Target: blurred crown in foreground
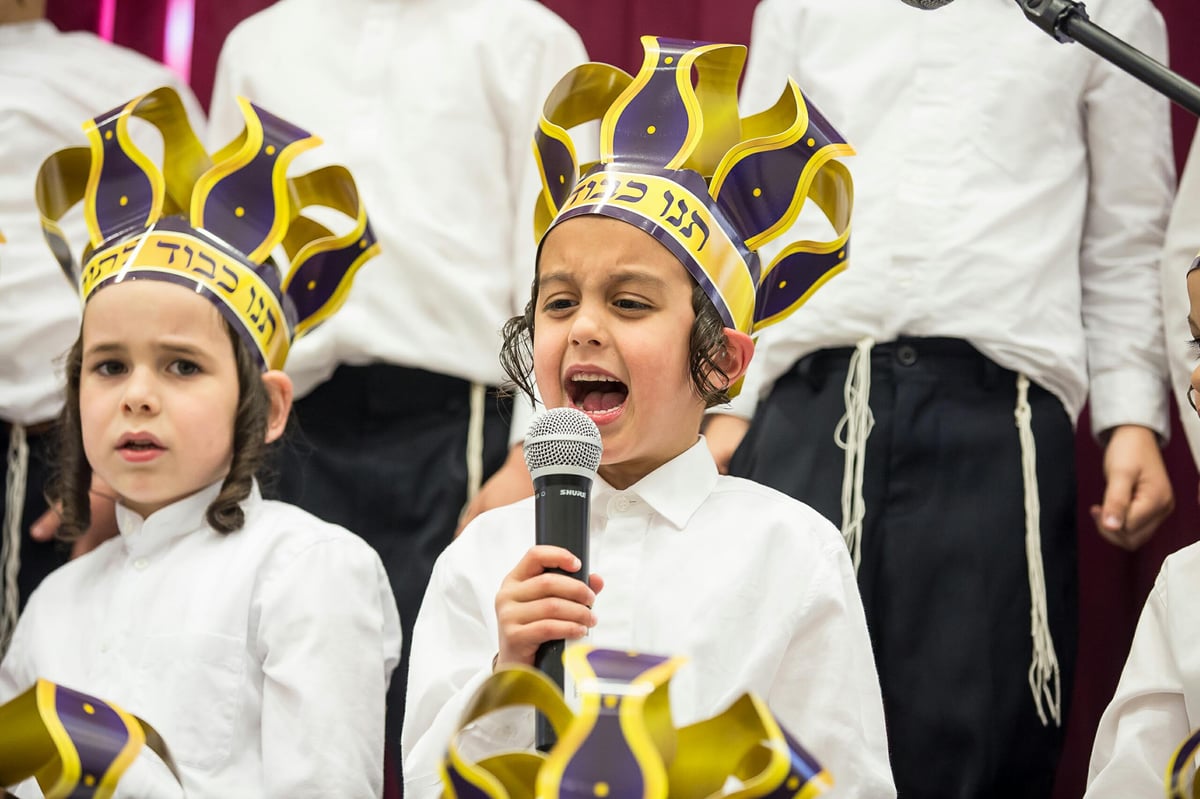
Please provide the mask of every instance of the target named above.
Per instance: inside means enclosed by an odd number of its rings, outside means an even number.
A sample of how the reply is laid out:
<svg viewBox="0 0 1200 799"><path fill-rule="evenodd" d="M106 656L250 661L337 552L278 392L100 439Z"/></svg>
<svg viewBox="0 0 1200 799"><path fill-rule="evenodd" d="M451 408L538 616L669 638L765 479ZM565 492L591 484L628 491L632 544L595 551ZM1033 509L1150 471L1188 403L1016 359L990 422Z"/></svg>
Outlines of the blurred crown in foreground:
<svg viewBox="0 0 1200 799"><path fill-rule="evenodd" d="M545 715L557 733L557 743L550 752L505 752L475 763L464 760L455 735L442 768L444 796L464 799L592 799L598 797L656 799L694 799L726 797L812 799L831 787L830 775L780 726L760 698L746 693L720 715L677 730L672 724L667 684L684 660L577 645L568 648L563 661L581 697L581 710L574 715L555 686L546 676L528 667L499 668L478 691L462 717L463 728L498 708L530 705Z"/></svg>
<svg viewBox="0 0 1200 799"><path fill-rule="evenodd" d="M46 799L106 799L111 796L120 779L145 745L155 752L179 782L179 773L162 738L150 725L113 704L47 681L39 679L32 688L0 707L0 788L35 777Z"/></svg>

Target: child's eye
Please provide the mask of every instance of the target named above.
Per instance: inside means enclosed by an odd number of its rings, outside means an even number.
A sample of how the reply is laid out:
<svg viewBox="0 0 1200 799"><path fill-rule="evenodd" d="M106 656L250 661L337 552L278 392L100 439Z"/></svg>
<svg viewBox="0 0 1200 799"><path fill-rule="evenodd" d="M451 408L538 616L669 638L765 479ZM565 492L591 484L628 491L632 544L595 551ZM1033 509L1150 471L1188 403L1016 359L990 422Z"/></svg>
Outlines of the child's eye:
<svg viewBox="0 0 1200 799"><path fill-rule="evenodd" d="M567 310L575 304L572 300L565 298L558 298L547 301L542 308L546 312L551 312Z"/></svg>
<svg viewBox="0 0 1200 799"><path fill-rule="evenodd" d="M1188 340L1188 347L1194 356L1200 357L1200 338L1193 338Z"/></svg>
<svg viewBox="0 0 1200 799"><path fill-rule="evenodd" d="M186 377L198 374L203 370L194 362L184 359L180 359L173 362L169 368L172 372L180 376Z"/></svg>
<svg viewBox="0 0 1200 799"><path fill-rule="evenodd" d="M106 360L95 364L91 369L97 374L103 376L113 376L121 374L125 371L125 367L122 362L115 360Z"/></svg>
<svg viewBox="0 0 1200 799"><path fill-rule="evenodd" d="M621 298L614 301L614 305L620 309L630 311L646 310L652 307L648 304L631 298Z"/></svg>

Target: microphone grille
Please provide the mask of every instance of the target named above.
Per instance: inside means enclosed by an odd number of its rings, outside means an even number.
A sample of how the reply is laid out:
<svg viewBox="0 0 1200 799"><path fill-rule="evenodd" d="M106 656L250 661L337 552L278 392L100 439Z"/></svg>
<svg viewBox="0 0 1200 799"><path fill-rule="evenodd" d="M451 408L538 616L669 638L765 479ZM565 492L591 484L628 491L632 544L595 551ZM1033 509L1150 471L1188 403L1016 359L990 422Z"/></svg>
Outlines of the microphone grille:
<svg viewBox="0 0 1200 799"><path fill-rule="evenodd" d="M901 0L906 4L916 8L927 10L935 10L949 4L953 0Z"/></svg>
<svg viewBox="0 0 1200 799"><path fill-rule="evenodd" d="M534 479L549 474L576 474L593 478L600 464L602 453L602 440L597 426L586 414L574 408L554 408L546 411L533 419L528 430L524 445L524 456L527 467Z"/></svg>

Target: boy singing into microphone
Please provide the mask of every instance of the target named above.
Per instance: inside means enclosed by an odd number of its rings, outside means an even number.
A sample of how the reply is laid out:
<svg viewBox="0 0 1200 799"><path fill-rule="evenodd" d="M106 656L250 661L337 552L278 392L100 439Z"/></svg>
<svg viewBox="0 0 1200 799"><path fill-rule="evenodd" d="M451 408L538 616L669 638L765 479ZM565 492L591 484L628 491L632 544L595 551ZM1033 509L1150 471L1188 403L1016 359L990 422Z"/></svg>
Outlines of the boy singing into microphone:
<svg viewBox="0 0 1200 799"><path fill-rule="evenodd" d="M578 571L580 560L562 548L532 546L535 508L532 499L482 514L438 560L415 627L403 741L406 797L440 796L438 767L466 702L497 664L532 663L540 643L585 636L597 646L688 656L690 663L671 684L673 720L680 725L716 714L746 690L757 692L834 777L839 797L894 797L878 682L851 562L837 529L805 505L750 481L720 476L698 431L705 410L735 392L753 353L752 333L787 314L845 264L851 196L850 174L833 157L853 152L790 81L775 108L746 120L738 117L735 92L746 49L645 37L646 59L637 78L600 63L569 72L548 98L534 144L544 183L534 218L540 246L532 297L524 315L509 321L502 359L512 379L528 391L531 368L546 406L581 409L601 429L603 455L591 503L590 580L586 583L548 570ZM788 227L807 198L823 211L839 234L833 242L793 242L769 265L760 264L755 250ZM459 749L470 755L533 745L533 726L488 717L459 734ZM602 156L581 178L567 129L599 119Z"/></svg>

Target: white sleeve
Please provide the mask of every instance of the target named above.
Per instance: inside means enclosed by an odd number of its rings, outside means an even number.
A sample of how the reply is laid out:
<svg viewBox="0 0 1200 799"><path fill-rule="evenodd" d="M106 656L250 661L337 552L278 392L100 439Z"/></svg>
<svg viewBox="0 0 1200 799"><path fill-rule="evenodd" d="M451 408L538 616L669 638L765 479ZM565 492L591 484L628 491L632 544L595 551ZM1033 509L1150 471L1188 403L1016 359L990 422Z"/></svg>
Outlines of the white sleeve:
<svg viewBox="0 0 1200 799"><path fill-rule="evenodd" d="M267 576L252 612L261 619L254 643L263 668L262 747L265 782L261 796L272 799L324 799L335 796L376 797L382 793L385 699L390 676L399 658L401 633L398 614L388 580L377 554L360 539L350 535L309 546L276 573Z"/></svg>
<svg viewBox="0 0 1200 799"><path fill-rule="evenodd" d="M1120 799L1163 795L1166 764L1174 750L1188 736L1190 729L1184 698L1182 681L1169 633L1164 570L1160 574L1143 610L1119 684L1099 723L1091 755L1085 799Z"/></svg>
<svg viewBox="0 0 1200 799"><path fill-rule="evenodd" d="M1162 296L1167 355L1170 368L1170 391L1178 402L1182 425L1196 463L1200 466L1200 418L1186 401L1186 391L1190 383L1191 374L1197 363L1187 343L1192 337L1188 323L1189 301L1185 280L1189 267L1200 251L1200 134L1193 141L1187 164L1181 178L1166 237L1161 265L1162 279Z"/></svg>
<svg viewBox="0 0 1200 799"><path fill-rule="evenodd" d="M815 566L793 628L791 641L766 701L788 732L808 750L834 778L836 796L848 799L883 799L896 796L890 765L880 685L867 629L864 611L849 556L840 536L831 528L820 563Z"/></svg>
<svg viewBox="0 0 1200 799"><path fill-rule="evenodd" d="M1165 438L1169 432L1165 389L1166 357L1163 349L1158 265L1174 186L1174 174L1168 100L1117 68L1096 58L1083 99L1089 163L1089 199L1081 247L1082 313L1087 342L1092 428L1097 434L1120 424L1139 424L1150 428ZM1157 60L1166 61L1166 34L1162 18L1149 2L1122 2L1105 5L1107 29Z"/></svg>
<svg viewBox="0 0 1200 799"><path fill-rule="evenodd" d="M451 739L458 730L463 710L489 675L498 644L494 614L494 587L482 585L477 576L481 571L464 565L468 559L457 556L470 545L470 535L491 535L473 522L436 562L412 635L404 726L402 736L404 795L410 799L437 799L442 793L439 768ZM470 726L459 739L465 755L473 759L501 748L527 749L534 745L532 715L505 711L495 713Z"/></svg>
<svg viewBox="0 0 1200 799"><path fill-rule="evenodd" d="M545 99L560 78L573 68L587 61L586 50L578 34L563 21L556 19L544 26L539 26L536 37L516 37L522 47L519 64L506 64L497 75L503 77L503 85L497 85L494 90L511 92L502 105L507 109L508 180L513 191L509 199L513 214L509 228L511 234L509 260L511 301L510 312L512 316L521 315L530 301L536 255L533 222L535 202L541 190L541 181L533 154L533 138L538 126ZM516 399L509 439L511 446L522 441L534 410L522 395Z"/></svg>
<svg viewBox="0 0 1200 799"><path fill-rule="evenodd" d="M216 151L224 146L240 133L244 125L244 119L235 99L245 92L245 88L239 84L240 78L236 65L238 59L237 50L237 28L226 39L219 54L209 108L208 136L205 141L210 151Z"/></svg>

